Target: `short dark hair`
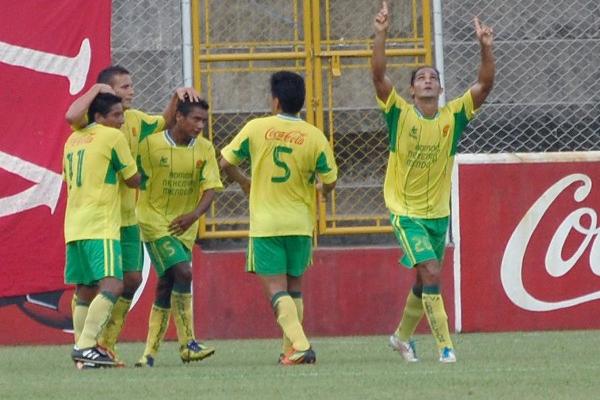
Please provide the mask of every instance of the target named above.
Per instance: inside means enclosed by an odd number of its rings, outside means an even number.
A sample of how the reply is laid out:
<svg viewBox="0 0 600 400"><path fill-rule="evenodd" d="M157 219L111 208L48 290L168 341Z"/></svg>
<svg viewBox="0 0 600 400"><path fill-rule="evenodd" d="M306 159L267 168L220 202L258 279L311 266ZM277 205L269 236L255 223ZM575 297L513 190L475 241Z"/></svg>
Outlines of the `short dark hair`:
<svg viewBox="0 0 600 400"><path fill-rule="evenodd" d="M119 65L111 65L100 72L97 78L97 83L102 83L110 85L112 80L114 76L119 75L130 75L130 72L125 68Z"/></svg>
<svg viewBox="0 0 600 400"><path fill-rule="evenodd" d="M306 93L304 80L300 74L288 71L280 71L271 75L270 82L271 94L273 98L278 98L282 111L289 114L296 114L300 112L304 104Z"/></svg>
<svg viewBox="0 0 600 400"><path fill-rule="evenodd" d="M428 65L424 65L426 66L421 66L412 71L411 76L411 86L413 86L417 73L421 70L426 68L433 69L436 73L439 80L440 75L439 71L434 66Z"/></svg>
<svg viewBox="0 0 600 400"><path fill-rule="evenodd" d="M105 117L109 113L111 109L115 104L119 104L122 100L120 97L110 93L99 93L93 100L88 109L88 113L87 114L89 123L95 122L95 114L98 113Z"/></svg>
<svg viewBox="0 0 600 400"><path fill-rule="evenodd" d="M197 101L191 101L187 99L183 101L179 100L176 109L176 111L180 113L184 116L186 116L190 113L193 108L197 107L205 110L209 110L209 105L204 99L200 99Z"/></svg>

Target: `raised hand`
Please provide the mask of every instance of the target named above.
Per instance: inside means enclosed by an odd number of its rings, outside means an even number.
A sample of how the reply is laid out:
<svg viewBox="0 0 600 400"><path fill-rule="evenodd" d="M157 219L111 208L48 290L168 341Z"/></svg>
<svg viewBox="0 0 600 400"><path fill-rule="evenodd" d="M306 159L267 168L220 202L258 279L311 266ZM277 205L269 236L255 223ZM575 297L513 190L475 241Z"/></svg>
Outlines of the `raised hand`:
<svg viewBox="0 0 600 400"><path fill-rule="evenodd" d="M179 100L183 101L188 100L192 102L198 102L200 99L200 94L192 87L181 87L176 89L175 94Z"/></svg>
<svg viewBox="0 0 600 400"><path fill-rule="evenodd" d="M380 10L375 17L374 22L374 27L376 32L384 32L388 30L389 24L389 15L388 11L387 2L383 0L382 5Z"/></svg>
<svg viewBox="0 0 600 400"><path fill-rule="evenodd" d="M477 38L482 46L491 46L493 42L493 32L492 28L486 25L481 23L478 17L474 17L475 30Z"/></svg>

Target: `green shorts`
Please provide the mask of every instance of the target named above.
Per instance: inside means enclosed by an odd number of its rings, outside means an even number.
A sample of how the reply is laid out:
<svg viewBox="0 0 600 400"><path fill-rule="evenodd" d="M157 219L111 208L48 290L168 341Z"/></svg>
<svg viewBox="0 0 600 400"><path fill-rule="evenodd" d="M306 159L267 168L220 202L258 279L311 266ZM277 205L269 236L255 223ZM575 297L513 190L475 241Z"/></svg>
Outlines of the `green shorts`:
<svg viewBox="0 0 600 400"><path fill-rule="evenodd" d="M279 275L283 274L298 277L303 275L305 271L312 263L312 238L309 236L274 236L270 237L253 237L249 238L246 267L246 271L263 275Z"/></svg>
<svg viewBox="0 0 600 400"><path fill-rule="evenodd" d="M92 285L104 278L109 277L114 277L122 280L123 276L121 254L120 242L116 240L102 239L95 239L91 240L80 240L67 243L66 248L65 283L71 284Z"/></svg>
<svg viewBox="0 0 600 400"><path fill-rule="evenodd" d="M428 219L415 218L391 214L391 222L396 237L404 252L404 255L400 261L406 267L411 268L419 263L430 260L437 260L441 263L444 255L449 219L448 217Z"/></svg>
<svg viewBox="0 0 600 400"><path fill-rule="evenodd" d="M144 242L145 245L153 265L159 277L162 277L168 269L172 267L176 264L184 262L189 263L191 260L191 251L178 239L172 236L165 236L155 241L149 242Z"/></svg>
<svg viewBox="0 0 600 400"><path fill-rule="evenodd" d="M140 235L140 229L138 225L132 225L130 226L125 226L120 228L120 237L122 256L122 260L123 272L141 272L143 268L143 253Z"/></svg>

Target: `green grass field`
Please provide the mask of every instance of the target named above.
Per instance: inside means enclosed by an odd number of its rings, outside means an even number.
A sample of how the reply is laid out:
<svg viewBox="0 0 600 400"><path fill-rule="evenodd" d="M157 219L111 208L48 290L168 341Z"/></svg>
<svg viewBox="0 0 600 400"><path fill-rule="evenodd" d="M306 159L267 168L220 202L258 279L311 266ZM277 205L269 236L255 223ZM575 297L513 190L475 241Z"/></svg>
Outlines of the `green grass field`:
<svg viewBox="0 0 600 400"><path fill-rule="evenodd" d="M17 399L244 399L496 399L592 399L600 397L600 364L598 360L600 337L596 331L454 335L458 360L455 365L442 365L437 362L432 336L424 335L416 337L420 363L407 364L387 346L387 337L318 338L311 340L319 358L317 364L282 368L277 363L279 340L244 340L210 341L218 349L214 356L199 363L184 365L179 361L176 343L170 341L162 347L155 367L146 369L127 368L77 371L69 358L70 346L0 347L0 399ZM120 345L120 356L131 366L144 348L141 343Z"/></svg>

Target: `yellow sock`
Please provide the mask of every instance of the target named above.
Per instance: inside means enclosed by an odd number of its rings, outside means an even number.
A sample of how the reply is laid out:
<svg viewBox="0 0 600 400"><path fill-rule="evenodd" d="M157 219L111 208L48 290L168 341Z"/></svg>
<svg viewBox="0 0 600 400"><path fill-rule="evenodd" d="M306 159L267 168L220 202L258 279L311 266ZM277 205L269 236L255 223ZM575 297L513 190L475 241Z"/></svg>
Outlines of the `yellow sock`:
<svg viewBox="0 0 600 400"><path fill-rule="evenodd" d="M121 296L113 306L110 317L103 330L99 339L99 344L109 349L114 352L115 348L115 345L123 327L124 322L130 308L132 301L131 299L127 299Z"/></svg>
<svg viewBox="0 0 600 400"><path fill-rule="evenodd" d="M180 293L172 290L171 301L172 311L175 323L180 346L185 346L189 341L194 339L194 332L192 304L192 293Z"/></svg>
<svg viewBox="0 0 600 400"><path fill-rule="evenodd" d="M290 295L296 307L299 321L301 325L303 321L303 300L301 296L301 293L297 292L291 292ZM292 344L288 337L287 337L284 332L283 337L282 353L285 354L289 353L292 349Z"/></svg>
<svg viewBox="0 0 600 400"><path fill-rule="evenodd" d="M413 290L411 289L407 298L402 318L396 331L395 334L401 341L407 342L414 333L424 314L424 311L422 299L414 294Z"/></svg>
<svg viewBox="0 0 600 400"><path fill-rule="evenodd" d="M153 304L149 319L149 326L144 353L144 355L150 355L155 358L161 343L166 333L169 324L170 308L163 308Z"/></svg>
<svg viewBox="0 0 600 400"><path fill-rule="evenodd" d="M433 335L437 343L438 349L442 349L445 347L454 348L450 337L447 319L447 314L446 314L441 294L430 294L423 293L422 300L424 309Z"/></svg>
<svg viewBox="0 0 600 400"><path fill-rule="evenodd" d="M83 330L85 323L86 318L88 314L89 308L89 304L82 301L76 300L75 304L72 303L73 311L72 317L73 319L74 341L76 344L79 339ZM73 297L76 299L76 296Z"/></svg>
<svg viewBox="0 0 600 400"><path fill-rule="evenodd" d="M273 296L272 303L277 319L277 321L284 333L290 341L294 349L298 351L303 351L309 349L310 345L306 337L298 317L298 311L294 302L287 292L279 292Z"/></svg>
<svg viewBox="0 0 600 400"><path fill-rule="evenodd" d="M77 347L83 349L97 346L97 339L110 316L113 305L116 300L109 293L99 293L90 304L82 332L77 341Z"/></svg>

